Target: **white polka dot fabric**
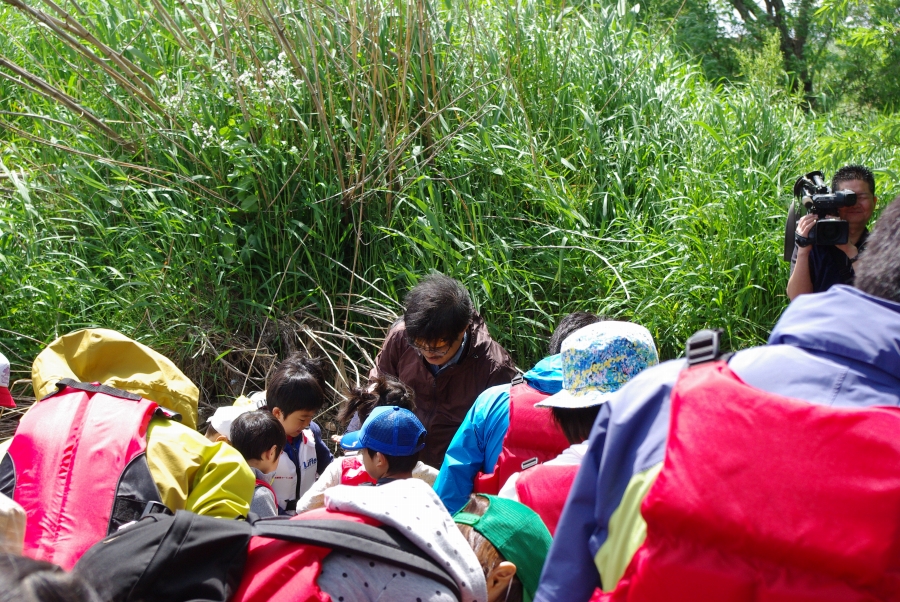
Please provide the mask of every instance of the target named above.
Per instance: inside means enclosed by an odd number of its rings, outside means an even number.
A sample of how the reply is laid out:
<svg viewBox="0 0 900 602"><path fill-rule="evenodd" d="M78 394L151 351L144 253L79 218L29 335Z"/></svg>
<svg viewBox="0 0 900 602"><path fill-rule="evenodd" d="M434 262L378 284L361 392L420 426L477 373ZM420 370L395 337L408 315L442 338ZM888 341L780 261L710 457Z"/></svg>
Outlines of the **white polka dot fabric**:
<svg viewBox="0 0 900 602"><path fill-rule="evenodd" d="M403 532L409 539L435 560L454 578L462 593L462 602L486 602L487 594L485 580L479 561L432 488L419 479L405 479L374 487L356 487L340 485L327 490L325 494L325 507L330 510L350 512L372 517Z"/></svg>

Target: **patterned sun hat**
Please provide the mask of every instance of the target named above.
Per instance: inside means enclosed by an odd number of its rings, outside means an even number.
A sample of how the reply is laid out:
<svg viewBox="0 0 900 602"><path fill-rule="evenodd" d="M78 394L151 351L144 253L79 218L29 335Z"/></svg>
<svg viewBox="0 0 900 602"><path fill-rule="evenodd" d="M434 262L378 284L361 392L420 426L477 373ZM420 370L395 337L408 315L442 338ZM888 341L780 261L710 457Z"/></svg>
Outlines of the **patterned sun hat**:
<svg viewBox="0 0 900 602"><path fill-rule="evenodd" d="M561 391L538 403L536 407L581 408L599 405L608 400L614 392L644 369L658 363L658 354L651 334L645 327L629 322L603 321L579 329L562 342L563 387Z"/></svg>

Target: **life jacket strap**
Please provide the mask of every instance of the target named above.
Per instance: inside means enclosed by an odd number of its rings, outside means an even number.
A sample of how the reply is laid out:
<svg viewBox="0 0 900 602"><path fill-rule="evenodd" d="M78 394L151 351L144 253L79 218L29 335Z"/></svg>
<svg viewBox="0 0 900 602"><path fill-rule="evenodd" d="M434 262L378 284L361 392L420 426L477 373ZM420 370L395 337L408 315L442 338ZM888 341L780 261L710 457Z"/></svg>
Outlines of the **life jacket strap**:
<svg viewBox="0 0 900 602"><path fill-rule="evenodd" d="M721 347L721 342L723 331L722 329L704 329L693 334L688 340L686 346L686 358L689 367L704 363L722 360L728 362L734 353L723 353Z"/></svg>
<svg viewBox="0 0 900 602"><path fill-rule="evenodd" d="M171 515L175 514L170 509L160 502L152 500L148 501L127 498L117 497L114 506L111 520L120 525L124 525L141 519L147 516L155 514L164 514Z"/></svg>

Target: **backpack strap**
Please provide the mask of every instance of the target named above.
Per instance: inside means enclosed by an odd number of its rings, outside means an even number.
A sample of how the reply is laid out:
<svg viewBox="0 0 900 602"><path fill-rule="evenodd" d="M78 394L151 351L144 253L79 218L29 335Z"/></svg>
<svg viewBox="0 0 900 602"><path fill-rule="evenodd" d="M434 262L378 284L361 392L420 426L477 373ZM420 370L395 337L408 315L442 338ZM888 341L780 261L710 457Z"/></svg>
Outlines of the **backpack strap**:
<svg viewBox="0 0 900 602"><path fill-rule="evenodd" d="M93 393L100 393L133 401L139 401L143 398L140 395L127 391L98 383L89 383L79 382L68 378L59 380L56 384L57 391L50 395L54 395L61 392L67 387L82 391ZM181 422L182 418L181 414L157 404L154 415Z"/></svg>
<svg viewBox="0 0 900 602"><path fill-rule="evenodd" d="M253 525L252 535L331 548L335 550L362 555L375 560L387 561L432 579L447 587L457 598L461 599L459 587L452 577L429 556L394 528L386 526L377 527L354 522L335 520L286 520L282 518L257 520Z"/></svg>
<svg viewBox="0 0 900 602"><path fill-rule="evenodd" d="M723 353L721 349L721 338L723 333L723 329L705 329L697 332L688 339L686 347L686 358L689 367L704 363L716 361L723 361L727 363L733 355L733 353Z"/></svg>
<svg viewBox="0 0 900 602"><path fill-rule="evenodd" d="M277 507L277 496L272 485L264 480L257 478L255 482L255 487L262 487L269 490L271 492Z"/></svg>
<svg viewBox="0 0 900 602"><path fill-rule="evenodd" d="M183 418L181 414L169 409L162 406L158 406L156 410L154 415L172 420L177 422L181 422Z"/></svg>
<svg viewBox="0 0 900 602"><path fill-rule="evenodd" d="M90 383L78 382L72 379L66 378L58 381L56 385L59 393L67 387L82 391L93 393L100 393L133 401L141 401L141 396L127 391L115 388L110 386L97 383Z"/></svg>

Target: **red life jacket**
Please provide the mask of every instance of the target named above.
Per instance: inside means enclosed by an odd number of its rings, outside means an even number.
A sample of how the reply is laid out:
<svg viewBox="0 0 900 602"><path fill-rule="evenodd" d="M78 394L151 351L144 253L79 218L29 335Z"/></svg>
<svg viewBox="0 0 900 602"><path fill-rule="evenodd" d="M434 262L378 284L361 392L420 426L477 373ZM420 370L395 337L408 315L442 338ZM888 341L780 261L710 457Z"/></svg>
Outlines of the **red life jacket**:
<svg viewBox="0 0 900 602"><path fill-rule="evenodd" d="M579 468L579 465L540 465L521 473L516 481L516 489L520 502L535 511L541 518L552 535L554 535L562 510Z"/></svg>
<svg viewBox="0 0 900 602"><path fill-rule="evenodd" d="M682 372L671 394L671 420L663 468L640 509L647 523L647 536L610 598L629 602L709 600L751 602L900 600L900 408L834 408L782 397L747 386L722 361L697 365Z"/></svg>
<svg viewBox="0 0 900 602"><path fill-rule="evenodd" d="M250 541L247 560L240 587L230 602L331 602L331 598L319 588L317 581L322 569L322 561L332 552L331 548L255 536ZM378 520L359 515L317 509L296 516L290 520L312 520L323 519L349 521L375 526L382 525Z"/></svg>
<svg viewBox="0 0 900 602"><path fill-rule="evenodd" d="M158 407L156 403L127 392L96 384L90 385L67 380L60 381L60 391L38 402L22 417L0 471L3 483L14 486L12 497L25 509L27 515L24 554L33 558L55 563L68 571L89 547L127 522L138 519L148 506L164 509L145 457L147 426Z"/></svg>
<svg viewBox="0 0 900 602"><path fill-rule="evenodd" d="M514 381L509 394L509 427L505 436L497 464L489 474L480 473L476 476L473 489L475 493L497 494L502 486L511 475L556 457L570 445L553 419L551 411L547 408L535 408L534 405L550 396L531 387L524 381L518 382Z"/></svg>
<svg viewBox="0 0 900 602"><path fill-rule="evenodd" d="M356 486L367 483L374 484L378 481L371 478L365 469L358 455L347 456L342 459L340 484Z"/></svg>
<svg viewBox="0 0 900 602"><path fill-rule="evenodd" d="M456 599L460 598L459 585L435 558L416 546L396 529L380 528L380 522L360 515L317 509L287 520L265 519L252 522L222 520L181 510L173 516L149 517L96 543L79 561L73 571L96 588L101 599L128 602L140 600L205 600L211 602L327 602L329 598L318 585L324 560L333 550L383 562L401 570L411 571L447 587Z"/></svg>

